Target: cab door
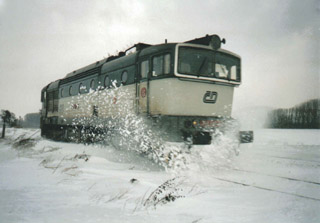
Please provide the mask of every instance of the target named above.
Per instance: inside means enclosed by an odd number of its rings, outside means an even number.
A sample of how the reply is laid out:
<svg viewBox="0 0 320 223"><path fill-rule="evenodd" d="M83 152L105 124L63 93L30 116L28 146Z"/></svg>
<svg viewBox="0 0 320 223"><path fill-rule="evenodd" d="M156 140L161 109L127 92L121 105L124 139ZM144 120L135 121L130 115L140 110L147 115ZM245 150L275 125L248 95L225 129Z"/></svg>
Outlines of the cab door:
<svg viewBox="0 0 320 223"><path fill-rule="evenodd" d="M148 58L146 58L139 61L139 80L137 83L137 113L140 114L148 114L149 112L149 85L150 67L150 63Z"/></svg>

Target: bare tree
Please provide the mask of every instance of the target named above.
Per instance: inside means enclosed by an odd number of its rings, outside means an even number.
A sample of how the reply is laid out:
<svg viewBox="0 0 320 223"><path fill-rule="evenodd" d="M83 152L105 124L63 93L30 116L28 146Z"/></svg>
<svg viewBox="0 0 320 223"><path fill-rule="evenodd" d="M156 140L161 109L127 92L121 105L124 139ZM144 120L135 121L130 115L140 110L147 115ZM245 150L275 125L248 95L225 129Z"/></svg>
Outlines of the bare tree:
<svg viewBox="0 0 320 223"><path fill-rule="evenodd" d="M1 110L1 118L3 122L2 137L3 138L5 137L5 133L6 125L7 124L10 126L15 126L17 124L17 120L15 114L11 112L8 110Z"/></svg>

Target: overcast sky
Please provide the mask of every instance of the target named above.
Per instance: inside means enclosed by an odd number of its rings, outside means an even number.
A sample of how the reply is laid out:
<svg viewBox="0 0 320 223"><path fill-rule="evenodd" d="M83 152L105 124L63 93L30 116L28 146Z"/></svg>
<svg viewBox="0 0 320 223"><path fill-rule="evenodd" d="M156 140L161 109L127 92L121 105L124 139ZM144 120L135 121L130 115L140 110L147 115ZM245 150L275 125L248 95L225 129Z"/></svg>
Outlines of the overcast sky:
<svg viewBox="0 0 320 223"><path fill-rule="evenodd" d="M242 67L243 83L235 92L235 109L254 106L281 107L290 107L312 98L319 98L320 74L319 62L320 58L319 48L320 34L319 18L320 12L320 1L282 0L220 0L212 1L170 0L166 1L142 0L92 0L88 1L72 0L0 0L0 109L8 109L18 115L40 111L40 90L51 81L62 78L67 73L125 49L138 42L157 44L162 43L166 38L170 42L180 42L200 37L206 34L217 34L227 39L227 43L223 47L242 56Z"/></svg>

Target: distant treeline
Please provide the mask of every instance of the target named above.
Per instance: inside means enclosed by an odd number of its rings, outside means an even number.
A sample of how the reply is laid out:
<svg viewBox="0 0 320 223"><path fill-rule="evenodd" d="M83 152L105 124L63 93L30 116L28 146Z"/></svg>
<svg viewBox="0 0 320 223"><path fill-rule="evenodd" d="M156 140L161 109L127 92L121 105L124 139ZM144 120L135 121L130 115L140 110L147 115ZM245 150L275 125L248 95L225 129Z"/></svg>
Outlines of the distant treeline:
<svg viewBox="0 0 320 223"><path fill-rule="evenodd" d="M268 118L269 128L295 128L316 129L320 129L320 99L314 99L288 109L279 109L273 110L269 113Z"/></svg>

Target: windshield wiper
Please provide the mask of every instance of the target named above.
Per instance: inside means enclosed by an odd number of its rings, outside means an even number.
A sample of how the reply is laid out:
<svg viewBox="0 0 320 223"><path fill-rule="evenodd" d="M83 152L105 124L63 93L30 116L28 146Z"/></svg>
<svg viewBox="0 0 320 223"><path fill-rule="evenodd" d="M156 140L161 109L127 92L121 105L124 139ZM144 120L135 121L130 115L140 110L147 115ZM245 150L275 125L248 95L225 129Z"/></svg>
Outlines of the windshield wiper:
<svg viewBox="0 0 320 223"><path fill-rule="evenodd" d="M200 73L207 60L207 57L205 57L202 62L198 70L197 75L199 78L200 74Z"/></svg>

